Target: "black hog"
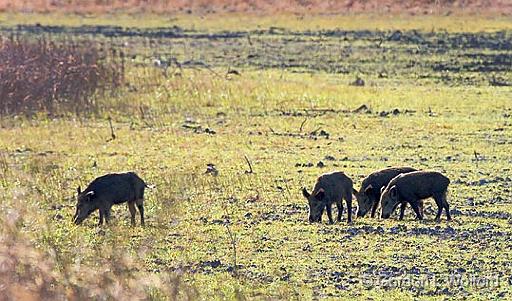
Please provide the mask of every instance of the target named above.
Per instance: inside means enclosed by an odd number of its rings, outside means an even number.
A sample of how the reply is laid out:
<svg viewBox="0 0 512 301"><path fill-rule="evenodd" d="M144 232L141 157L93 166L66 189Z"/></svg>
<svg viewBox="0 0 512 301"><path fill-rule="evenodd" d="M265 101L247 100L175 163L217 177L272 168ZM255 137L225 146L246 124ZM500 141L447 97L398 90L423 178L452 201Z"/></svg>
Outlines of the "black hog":
<svg viewBox="0 0 512 301"><path fill-rule="evenodd" d="M326 209L330 224L333 224L332 211L332 204L336 203L338 209L337 222L341 221L343 210L342 200L345 199L348 211L348 223L352 222L352 199L353 183L351 179L342 172L331 172L323 175L319 177L311 195L304 187L303 189L303 195L308 200L309 208L309 222L320 222L324 209Z"/></svg>
<svg viewBox="0 0 512 301"><path fill-rule="evenodd" d="M441 173L432 171L416 171L411 173L400 174L391 180L381 194L382 218L389 218L392 213L400 202L406 202L410 204L416 214L418 219L423 219L423 214L421 208L423 199L433 197L438 207L438 211L435 219L439 222L444 207L448 221L452 219L449 210L449 205L446 199L447 190L450 180Z"/></svg>
<svg viewBox="0 0 512 301"><path fill-rule="evenodd" d="M416 169L409 167L393 167L384 169L374 172L366 177L363 181L359 192L354 191L358 204L357 217L364 217L371 209L371 217L374 218L380 202L381 191L382 187L386 187L393 178L400 174L416 171ZM406 204L405 202L401 204L400 219L403 219Z"/></svg>
<svg viewBox="0 0 512 301"><path fill-rule="evenodd" d="M97 178L82 192L79 186L77 190L77 205L76 212L73 218L74 223L78 225L86 219L90 214L99 208L99 225L103 224L103 218L108 224L110 217L111 207L115 204L119 204L127 202L131 215L131 224L135 225L136 205L139 211L141 220L141 225L144 225L144 191L146 187L150 187L138 176L131 171L126 173L114 173L105 175Z"/></svg>

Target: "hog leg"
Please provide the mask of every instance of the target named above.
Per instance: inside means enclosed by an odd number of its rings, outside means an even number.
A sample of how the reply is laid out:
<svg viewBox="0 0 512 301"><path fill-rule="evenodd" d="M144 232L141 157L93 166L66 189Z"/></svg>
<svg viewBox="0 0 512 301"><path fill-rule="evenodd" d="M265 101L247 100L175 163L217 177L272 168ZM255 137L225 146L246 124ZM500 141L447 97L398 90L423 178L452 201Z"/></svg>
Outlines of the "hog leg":
<svg viewBox="0 0 512 301"><path fill-rule="evenodd" d="M452 219L451 216L449 209L449 205L447 201L446 190L442 195L442 199L445 210L446 216L447 216L447 220L450 221Z"/></svg>
<svg viewBox="0 0 512 301"><path fill-rule="evenodd" d="M443 207L442 201L439 194L434 194L433 197L435 201L438 208L437 214L435 218L435 221L438 222L440 221L440 219L442 212L444 205Z"/></svg>
<svg viewBox="0 0 512 301"><path fill-rule="evenodd" d="M111 215L111 208L105 208L104 211L104 215L106 224L109 224Z"/></svg>
<svg viewBox="0 0 512 301"><path fill-rule="evenodd" d="M435 200L438 207L438 211L435 219L436 221L440 221L441 216L443 208L445 209L447 217L447 220L451 220L451 217L449 211L449 206L446 200L446 192L442 192L444 193L437 193L433 195L434 200Z"/></svg>
<svg viewBox="0 0 512 301"><path fill-rule="evenodd" d="M377 210L379 206L379 200L375 200L373 203L371 211L371 217L374 218L375 218L375 215Z"/></svg>
<svg viewBox="0 0 512 301"><path fill-rule="evenodd" d="M413 200L415 201L409 201L410 204L416 215L416 218L420 220L423 220L423 217L420 211L420 209L418 203L420 201L416 200Z"/></svg>
<svg viewBox="0 0 512 301"><path fill-rule="evenodd" d="M326 207L326 209L329 221L329 224L333 224L334 222L332 216L332 204L327 204Z"/></svg>
<svg viewBox="0 0 512 301"><path fill-rule="evenodd" d="M134 226L135 226L135 218L136 212L135 203L134 201L130 201L128 202L128 206L131 216L131 225Z"/></svg>
<svg viewBox="0 0 512 301"><path fill-rule="evenodd" d="M350 193L346 193L345 198L347 206L348 214L348 218L347 222L350 223L352 223L352 194Z"/></svg>
<svg viewBox="0 0 512 301"><path fill-rule="evenodd" d="M418 206L420 210L422 217L424 217L424 202L425 201L421 200L418 202Z"/></svg>
<svg viewBox="0 0 512 301"><path fill-rule="evenodd" d="M99 219L98 226L101 226L103 223L103 212L101 208L99 210Z"/></svg>
<svg viewBox="0 0 512 301"><path fill-rule="evenodd" d="M399 220L403 220L405 212L406 206L407 206L407 202L402 202L400 205L400 211Z"/></svg>
<svg viewBox="0 0 512 301"><path fill-rule="evenodd" d="M144 199L141 198L141 199L136 200L135 202L139 211L141 219L141 225L143 226L145 225L144 214L144 207L143 205Z"/></svg>
<svg viewBox="0 0 512 301"><path fill-rule="evenodd" d="M336 203L338 211L337 220L339 222L341 221L342 217L343 209L343 205L342 200L341 200Z"/></svg>

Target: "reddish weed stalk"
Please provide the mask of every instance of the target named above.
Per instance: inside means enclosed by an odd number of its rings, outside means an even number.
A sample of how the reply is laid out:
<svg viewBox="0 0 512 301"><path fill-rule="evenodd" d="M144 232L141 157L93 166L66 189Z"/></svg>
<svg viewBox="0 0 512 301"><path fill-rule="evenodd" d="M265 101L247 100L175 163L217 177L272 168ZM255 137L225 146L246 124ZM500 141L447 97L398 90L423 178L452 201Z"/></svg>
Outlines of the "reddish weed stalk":
<svg viewBox="0 0 512 301"><path fill-rule="evenodd" d="M71 40L55 41L45 37L34 39L13 37L0 39L0 115L12 115L16 114L31 115L37 112L46 112L50 114L55 114L67 111L79 113L97 109L96 95L117 90L122 84L124 75L124 55L112 49L102 50L92 41L82 41L78 42Z"/></svg>

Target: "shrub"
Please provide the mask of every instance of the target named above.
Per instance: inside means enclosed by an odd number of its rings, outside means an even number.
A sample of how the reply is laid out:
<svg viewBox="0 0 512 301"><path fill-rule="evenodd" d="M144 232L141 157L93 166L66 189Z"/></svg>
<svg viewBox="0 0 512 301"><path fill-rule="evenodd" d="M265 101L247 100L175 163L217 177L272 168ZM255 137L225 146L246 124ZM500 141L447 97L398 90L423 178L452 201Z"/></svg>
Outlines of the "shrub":
<svg viewBox="0 0 512 301"><path fill-rule="evenodd" d="M102 50L93 42L85 40L77 42L71 40L55 41L43 37L33 40L21 37L12 37L0 40L0 94L0 114L5 115L21 114L30 115L40 111L53 114L65 111L83 112L97 109L96 96L107 91L114 91L122 85L124 71L124 58L123 54L112 49Z"/></svg>

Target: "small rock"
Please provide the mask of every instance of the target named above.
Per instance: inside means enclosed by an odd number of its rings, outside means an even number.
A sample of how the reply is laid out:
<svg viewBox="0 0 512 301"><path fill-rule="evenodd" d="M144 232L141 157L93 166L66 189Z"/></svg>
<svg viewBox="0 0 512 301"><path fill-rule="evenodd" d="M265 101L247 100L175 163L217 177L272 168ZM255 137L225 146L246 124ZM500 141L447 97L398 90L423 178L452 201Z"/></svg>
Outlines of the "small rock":
<svg viewBox="0 0 512 301"><path fill-rule="evenodd" d="M322 136L326 138L327 139L329 138L330 134L324 130L320 130L320 133L319 131L318 136Z"/></svg>
<svg viewBox="0 0 512 301"><path fill-rule="evenodd" d="M246 202L249 203L253 203L259 200L259 194L258 194L251 196L247 198Z"/></svg>
<svg viewBox="0 0 512 301"><path fill-rule="evenodd" d="M312 250L312 249L311 245L307 244L303 246L302 250L305 251L311 252Z"/></svg>
<svg viewBox="0 0 512 301"><path fill-rule="evenodd" d="M400 232L400 228L395 226L396 227L393 227L389 229L390 233L394 234L398 234Z"/></svg>
<svg viewBox="0 0 512 301"><path fill-rule="evenodd" d="M350 84L353 86L365 86L365 82L362 78L358 77L357 77L355 81Z"/></svg>
<svg viewBox="0 0 512 301"><path fill-rule="evenodd" d="M460 268L456 268L455 271L456 272L459 274L461 274L466 272L466 269L462 267L458 267Z"/></svg>
<svg viewBox="0 0 512 301"><path fill-rule="evenodd" d="M450 226L449 226L445 229L445 233L449 235L455 235L456 233L456 231Z"/></svg>
<svg viewBox="0 0 512 301"><path fill-rule="evenodd" d="M203 131L208 134L215 135L216 133L217 132L209 128L207 128Z"/></svg>
<svg viewBox="0 0 512 301"><path fill-rule="evenodd" d="M241 76L241 73L237 70L233 69L229 69L231 70L228 70L227 74L231 74L239 76Z"/></svg>
<svg viewBox="0 0 512 301"><path fill-rule="evenodd" d="M208 165L207 163L207 168L205 174L212 174L213 176L217 176L218 174L219 173L214 164L209 163Z"/></svg>
<svg viewBox="0 0 512 301"><path fill-rule="evenodd" d="M216 260L210 261L205 261L200 264L203 267L207 267L216 268L220 266L221 265L221 261L217 259Z"/></svg>

